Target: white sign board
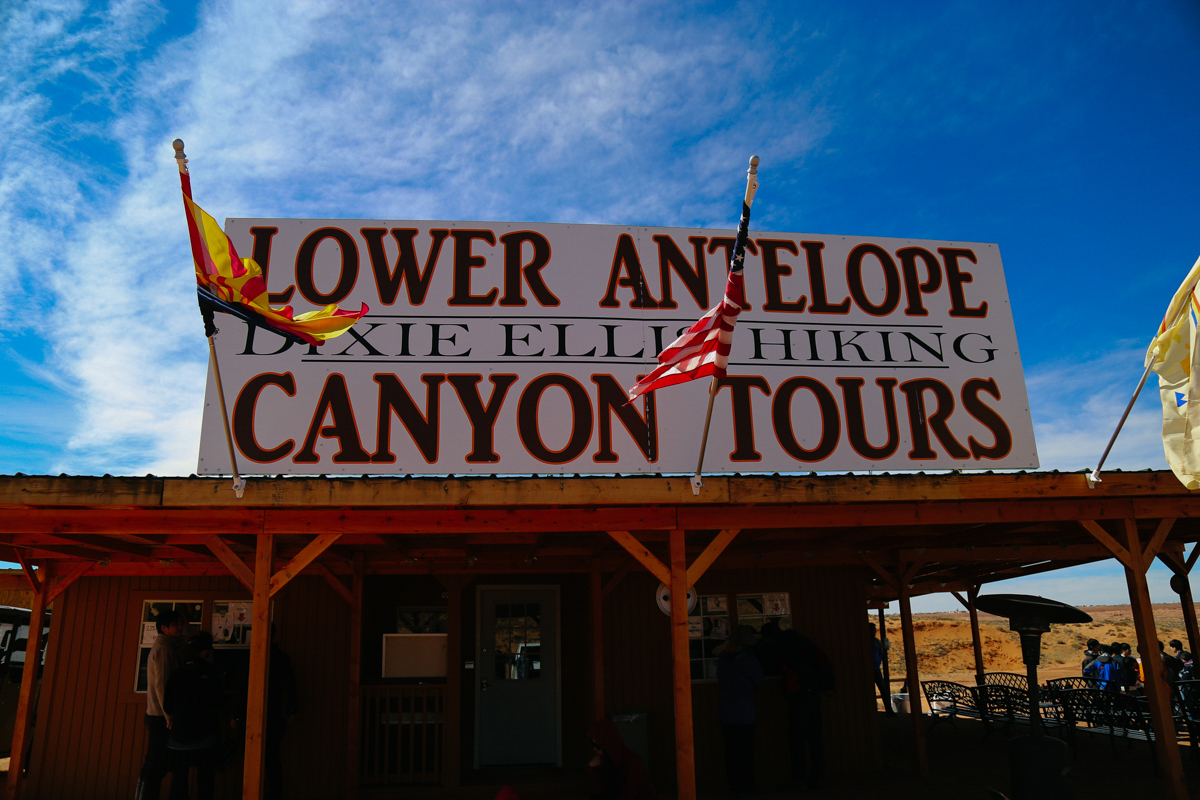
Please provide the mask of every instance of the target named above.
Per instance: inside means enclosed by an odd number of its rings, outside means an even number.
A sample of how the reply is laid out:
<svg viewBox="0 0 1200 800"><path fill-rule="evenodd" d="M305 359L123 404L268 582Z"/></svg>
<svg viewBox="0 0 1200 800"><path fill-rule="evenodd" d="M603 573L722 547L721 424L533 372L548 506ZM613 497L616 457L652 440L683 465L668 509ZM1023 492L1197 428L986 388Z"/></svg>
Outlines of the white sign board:
<svg viewBox="0 0 1200 800"><path fill-rule="evenodd" d="M710 380L669 387L627 407L623 391L655 367L657 353L722 298L733 231L588 225L466 222L230 219L226 228L242 256L252 256L266 270L273 304L289 303L297 314L331 303L370 310L351 332L317 347L290 345L274 333L219 314L216 343L242 471L250 474L691 473L695 469ZM753 232L744 270L747 307L737 320L728 372L716 399L704 471L731 472L1035 468L1038 464L1023 375L999 250L992 244ZM198 472L228 474L230 466L210 368Z"/></svg>

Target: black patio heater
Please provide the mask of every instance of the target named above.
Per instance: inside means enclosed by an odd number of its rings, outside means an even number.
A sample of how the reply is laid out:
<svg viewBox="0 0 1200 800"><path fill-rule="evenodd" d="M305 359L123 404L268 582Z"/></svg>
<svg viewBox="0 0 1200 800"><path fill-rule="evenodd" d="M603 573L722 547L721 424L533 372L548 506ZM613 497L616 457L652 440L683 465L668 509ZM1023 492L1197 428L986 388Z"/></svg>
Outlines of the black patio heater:
<svg viewBox="0 0 1200 800"><path fill-rule="evenodd" d="M1070 794L1070 757L1068 745L1063 741L1045 735L1040 711L1037 669L1040 662L1040 644L1042 634L1050 631L1050 624L1083 623L1093 621L1090 616L1077 608L1049 599L1029 595L997 594L977 598L975 605L978 610L1010 620L1010 629L1020 634L1023 659L1027 672L1031 733L1027 735L1015 737L1009 741L1009 753L1013 800L1057 800Z"/></svg>

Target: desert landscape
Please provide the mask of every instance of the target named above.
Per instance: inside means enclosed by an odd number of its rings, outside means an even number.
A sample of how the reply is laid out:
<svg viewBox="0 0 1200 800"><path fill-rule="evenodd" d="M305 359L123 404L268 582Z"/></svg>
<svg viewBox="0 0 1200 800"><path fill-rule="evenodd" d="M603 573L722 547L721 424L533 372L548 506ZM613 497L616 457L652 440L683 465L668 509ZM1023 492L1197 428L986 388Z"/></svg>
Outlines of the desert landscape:
<svg viewBox="0 0 1200 800"><path fill-rule="evenodd" d="M1104 643L1127 642L1137 651L1137 638L1128 604L1082 607L1093 619L1092 623L1056 625L1043 637L1039 678L1043 680L1080 674L1082 655L1088 639L1094 638ZM939 679L974 684L974 661L969 614L964 610L956 612L914 614L914 630L921 680ZM985 669L990 672L1024 672L1019 637L1009 629L1007 620L980 613L980 628ZM1153 609L1157 627L1157 638L1166 644L1172 639L1178 639L1188 645L1181 604L1154 604ZM890 614L885 617L888 637L891 642L888 659L893 690L898 692L903 681L905 668L899 614ZM868 620L878 624L877 613L873 613Z"/></svg>

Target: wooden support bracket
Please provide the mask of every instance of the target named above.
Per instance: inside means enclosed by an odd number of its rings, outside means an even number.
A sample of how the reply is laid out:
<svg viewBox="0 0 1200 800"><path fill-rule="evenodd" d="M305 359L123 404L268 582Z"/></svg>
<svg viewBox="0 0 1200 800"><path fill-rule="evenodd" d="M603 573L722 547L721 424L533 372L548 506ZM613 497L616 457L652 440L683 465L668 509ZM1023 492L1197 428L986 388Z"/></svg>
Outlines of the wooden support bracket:
<svg viewBox="0 0 1200 800"><path fill-rule="evenodd" d="M1151 540L1146 546L1143 552L1142 564L1148 568L1152 563L1162 548L1176 520L1175 518L1165 518L1160 521Z"/></svg>
<svg viewBox="0 0 1200 800"><path fill-rule="evenodd" d="M686 574L688 588L691 589L739 533L741 529L726 529L721 531L687 569Z"/></svg>
<svg viewBox="0 0 1200 800"><path fill-rule="evenodd" d="M670 570L639 541L627 531L619 530L611 530L606 532L662 583L667 586L671 586L671 579Z"/></svg>
<svg viewBox="0 0 1200 800"><path fill-rule="evenodd" d="M205 539L205 544L217 559L250 591L254 592L254 573L245 563L228 545L221 537L214 535Z"/></svg>
<svg viewBox="0 0 1200 800"><path fill-rule="evenodd" d="M311 565L312 570L323 577L330 586L347 602L353 605L354 599L351 590L327 567L323 564L319 562L313 562Z"/></svg>
<svg viewBox="0 0 1200 800"><path fill-rule="evenodd" d="M270 595L274 596L291 580L319 557L331 545L341 538L342 534L334 533L318 535L283 567L270 578Z"/></svg>
<svg viewBox="0 0 1200 800"><path fill-rule="evenodd" d="M1083 527L1107 549L1112 553L1114 557L1126 567L1135 568L1135 562L1131 553L1097 523L1092 520L1079 520L1079 524Z"/></svg>
<svg viewBox="0 0 1200 800"><path fill-rule="evenodd" d="M604 584L601 594L602 598L606 598L632 570L636 561L625 561L612 577Z"/></svg>
<svg viewBox="0 0 1200 800"><path fill-rule="evenodd" d="M18 560L31 587L34 594L41 594L42 590L41 582L38 577L31 561L18 549L16 553Z"/></svg>
<svg viewBox="0 0 1200 800"><path fill-rule="evenodd" d="M81 577L93 567L93 562L85 562L75 566L72 570L65 575L59 578L48 590L46 604L49 605L78 579Z"/></svg>
<svg viewBox="0 0 1200 800"><path fill-rule="evenodd" d="M889 587L898 592L900 589L900 582L897 577L889 572L880 564L875 560L864 553L858 553L859 559L879 575Z"/></svg>

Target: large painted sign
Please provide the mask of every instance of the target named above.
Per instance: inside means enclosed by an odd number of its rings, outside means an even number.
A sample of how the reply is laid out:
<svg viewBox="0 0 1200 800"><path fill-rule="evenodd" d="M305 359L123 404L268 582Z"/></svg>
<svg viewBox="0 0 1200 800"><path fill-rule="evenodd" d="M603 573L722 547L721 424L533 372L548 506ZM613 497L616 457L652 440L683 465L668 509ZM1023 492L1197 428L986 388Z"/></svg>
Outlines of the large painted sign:
<svg viewBox="0 0 1200 800"><path fill-rule="evenodd" d="M733 231L588 225L466 222L230 219L226 228L242 256L252 254L267 276L272 304L291 304L298 314L329 303L371 309L353 331L318 348L289 344L273 333L222 317L216 342L241 470L248 473L364 474L690 473L695 469L710 379L669 387L627 406L624 391L655 366L657 353L722 297ZM705 472L768 472L974 468L1035 468L1038 464L1023 375L999 250L994 244L752 232L745 270L747 307L738 318L727 377L717 390ZM211 367L198 468L202 474L231 472Z"/></svg>

